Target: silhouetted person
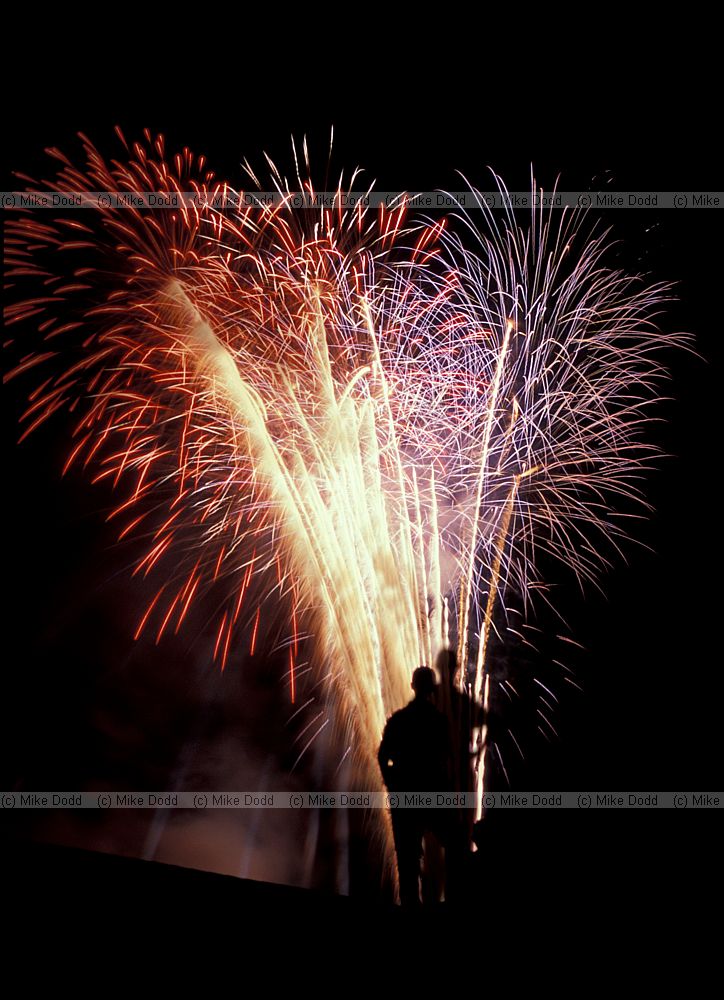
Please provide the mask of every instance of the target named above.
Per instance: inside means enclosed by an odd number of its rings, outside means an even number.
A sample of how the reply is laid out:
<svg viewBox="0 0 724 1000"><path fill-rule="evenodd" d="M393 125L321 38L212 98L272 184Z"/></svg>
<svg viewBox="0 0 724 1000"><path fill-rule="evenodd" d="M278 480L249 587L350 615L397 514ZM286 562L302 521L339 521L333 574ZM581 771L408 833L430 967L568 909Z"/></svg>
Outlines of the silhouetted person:
<svg viewBox="0 0 724 1000"><path fill-rule="evenodd" d="M460 684L456 653L452 650L443 650L438 654L436 665L441 681L436 691L436 704L448 720L450 729L453 766L452 775L454 790L458 792L467 792L473 790L471 760L471 737L473 717L472 699L465 686Z"/></svg>
<svg viewBox="0 0 724 1000"><path fill-rule="evenodd" d="M475 717L472 698L459 674L455 650L443 650L437 655L436 666L441 680L436 692L436 702L449 723L451 742L451 788L456 793L472 793L474 789L473 765L475 758L471 745L472 724ZM470 854L474 813L473 808L460 807L445 812L446 884L446 901L456 903L461 901L466 892L467 870Z"/></svg>
<svg viewBox="0 0 724 1000"><path fill-rule="evenodd" d="M448 721L432 702L435 689L435 674L429 667L419 667L413 672L412 685L415 697L409 704L392 715L387 722L378 753L379 763L385 785L391 793L438 792L451 790L451 752ZM425 835L431 833L444 843L446 811L422 807L392 808L391 813L398 867L401 903L407 907L419 904L420 863Z"/></svg>

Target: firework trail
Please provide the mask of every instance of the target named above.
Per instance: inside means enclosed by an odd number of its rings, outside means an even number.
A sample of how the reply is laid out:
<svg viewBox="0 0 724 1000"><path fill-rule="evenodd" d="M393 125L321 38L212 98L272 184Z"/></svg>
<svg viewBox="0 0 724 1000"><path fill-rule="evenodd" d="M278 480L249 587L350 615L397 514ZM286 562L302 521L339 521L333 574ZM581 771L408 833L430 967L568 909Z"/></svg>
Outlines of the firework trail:
<svg viewBox="0 0 724 1000"><path fill-rule="evenodd" d="M223 670L236 643L273 634L288 644L290 698L295 702L300 646L310 648L316 677L366 788L380 787L375 753L386 717L408 699L410 670L456 644L460 665L456 682L477 704L471 748L479 817L484 789L490 681L486 658L496 610L513 591L527 602L538 585L534 567L540 554L554 555L583 581L594 579L626 533L617 506L639 497L639 479L656 452L644 437L662 377L661 349L685 340L658 332L654 321L669 289L606 268L606 236L584 235L581 213L535 210L523 229L510 211L494 214L479 197L479 212L444 221L410 222L404 200L392 211L346 208L341 178L333 208L294 208L294 191L314 192L298 170L292 186L272 167L273 184L282 196L272 205L248 204L187 152L167 161L162 140L148 135L119 161L107 164L86 139L83 170L53 151L61 166L45 190L198 192L197 204L171 209L101 207L47 223L41 213L20 210L6 225L6 279L16 290L5 323L23 322L12 375L45 372L30 397L23 437L64 406L78 413L68 464L81 461L124 490L115 511L120 536L145 533L149 549L134 571L163 580L138 626L156 635L181 628L192 603L214 587L226 595L216 623L216 656ZM323 708L306 729L303 752L332 717ZM45 343L35 350L25 345L34 325ZM234 211L213 208L218 196L237 201ZM42 290L29 297L16 292L29 281Z"/></svg>

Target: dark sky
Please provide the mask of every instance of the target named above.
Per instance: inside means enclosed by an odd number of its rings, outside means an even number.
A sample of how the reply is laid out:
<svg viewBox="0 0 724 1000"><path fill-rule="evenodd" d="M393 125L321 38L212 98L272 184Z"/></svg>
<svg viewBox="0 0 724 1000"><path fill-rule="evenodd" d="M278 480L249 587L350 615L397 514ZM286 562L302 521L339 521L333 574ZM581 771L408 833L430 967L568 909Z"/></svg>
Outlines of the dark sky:
<svg viewBox="0 0 724 1000"><path fill-rule="evenodd" d="M74 45L71 35L34 40L32 62L21 58L10 69L13 96L4 109L5 180L13 168L41 176L46 145L77 153L76 131L85 131L106 154L115 151L114 124L134 138L145 127L165 133L169 150L187 144L237 187L244 156L259 164L264 149L279 163L290 163L288 137L306 135L323 164L330 125L335 125L335 166L363 166L380 189L457 189L456 168L484 186L488 164L500 172L511 189L525 189L532 162L539 180L549 188L560 173L563 189L702 190L716 190L712 65L705 54L682 77L676 52L650 41L643 57L633 40L615 55L582 52L548 64L547 52L510 52L496 62L473 50L431 57L419 36L402 49L371 33L366 52L355 55L327 40L317 53L301 36L294 58L245 44L229 53L198 52L187 34L174 39L164 30L162 44L137 45L113 60L105 44ZM565 696L559 717L560 744L529 740L528 762L511 773L516 788L714 789L720 771L719 510L715 473L719 462L721 214L714 211L611 212L603 218L621 241L621 261L658 279L678 281L678 299L661 322L666 329L692 332L702 360L681 354L672 358L671 402L663 406L658 441L673 457L650 479L647 494L657 510L640 534L653 551L628 546L628 565L620 565L604 579L605 596L561 591L571 632L588 650L573 661L584 693ZM21 448L15 446L19 399L9 392L5 419L7 600L5 680L16 725L10 779L32 787L44 781L147 781L196 770L223 787L270 773L283 784L291 750L274 751L285 740L283 706L274 676L252 671L250 681L223 680L238 691L236 700L205 667L203 637L190 649L180 640L158 649L132 647L127 622L142 604L102 522L107 497L76 479L58 480L66 446L61 425L48 428ZM305 876L300 858L273 871L262 861L244 866L230 846L235 837L216 828L206 834L201 858L168 835L164 859L302 883ZM49 837L133 854L148 850L150 831L71 830L56 818ZM250 699L263 699L271 721L267 738L243 741ZM279 837L279 858L290 831L270 830L269 838Z"/></svg>

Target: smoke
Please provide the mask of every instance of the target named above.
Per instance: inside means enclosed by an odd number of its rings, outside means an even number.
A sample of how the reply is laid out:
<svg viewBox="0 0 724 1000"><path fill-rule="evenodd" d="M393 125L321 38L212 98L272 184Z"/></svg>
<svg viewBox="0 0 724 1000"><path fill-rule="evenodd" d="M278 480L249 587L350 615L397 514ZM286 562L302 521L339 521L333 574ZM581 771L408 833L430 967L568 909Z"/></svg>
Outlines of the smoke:
<svg viewBox="0 0 724 1000"><path fill-rule="evenodd" d="M9 787L24 791L289 791L314 788L316 755L311 749L291 771L300 749L295 739L308 720L304 711L295 716L285 679L286 657L260 645L256 656L248 656L248 638L243 633L224 673L212 662L213 634L206 624L212 613L201 603L181 636L166 636L157 647L152 638L130 639L148 596L140 583L110 569L119 554L110 551L97 525L90 538L79 538L68 524L53 535L59 561L36 587L32 608L25 594L13 626L26 633L25 652L13 676L18 689L9 701L18 707L11 739ZM216 810L205 812L121 809L105 811L25 811L3 816L3 825L13 836L280 883L345 891L345 836L338 823L311 813L280 810ZM79 547L75 560L62 558L62 551ZM40 533L53 530L53 514ZM33 618L34 628L26 628L23 617Z"/></svg>

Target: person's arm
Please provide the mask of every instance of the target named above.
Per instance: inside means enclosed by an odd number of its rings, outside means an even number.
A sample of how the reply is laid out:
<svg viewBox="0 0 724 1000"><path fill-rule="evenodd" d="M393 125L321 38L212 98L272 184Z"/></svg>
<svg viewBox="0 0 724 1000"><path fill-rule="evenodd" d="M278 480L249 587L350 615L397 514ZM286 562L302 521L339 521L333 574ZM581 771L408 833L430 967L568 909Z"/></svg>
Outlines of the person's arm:
<svg viewBox="0 0 724 1000"><path fill-rule="evenodd" d="M390 726L389 720L385 727L378 751L378 762L385 786L389 785L388 779L392 769L389 762L391 749L390 742Z"/></svg>

